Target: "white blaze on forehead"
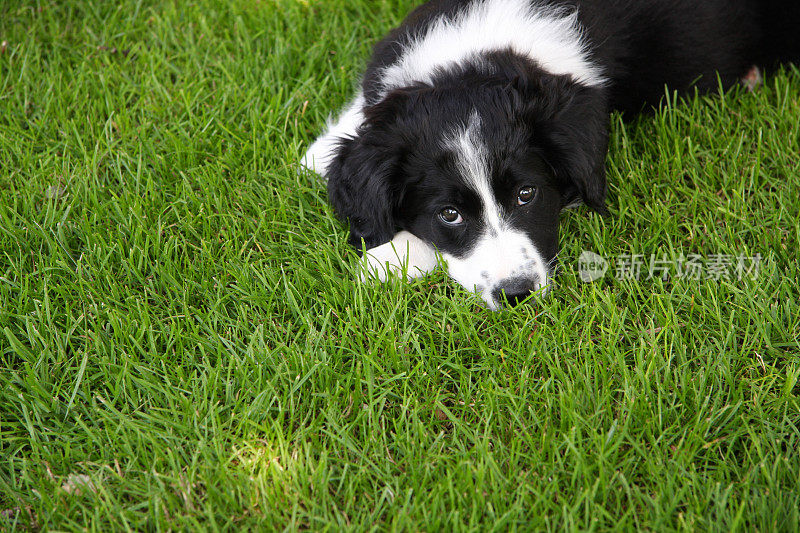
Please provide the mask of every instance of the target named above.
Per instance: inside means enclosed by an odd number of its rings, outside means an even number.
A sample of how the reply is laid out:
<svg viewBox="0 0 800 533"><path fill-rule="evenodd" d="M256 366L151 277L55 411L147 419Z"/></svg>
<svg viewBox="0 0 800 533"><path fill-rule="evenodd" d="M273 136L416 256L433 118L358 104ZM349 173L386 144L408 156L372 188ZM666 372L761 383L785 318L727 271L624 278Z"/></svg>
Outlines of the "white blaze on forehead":
<svg viewBox="0 0 800 533"><path fill-rule="evenodd" d="M445 147L455 152L456 165L462 177L470 188L477 193L481 201L484 221L490 229L496 233L502 230L502 215L501 208L496 201L491 185L491 168L488 150L482 138L481 121L477 111L473 111L465 127L454 132L450 137L445 140Z"/></svg>
<svg viewBox="0 0 800 533"><path fill-rule="evenodd" d="M415 82L430 82L433 76L444 67L461 64L487 52L508 50L533 60L547 72L558 75L570 75L579 83L590 86L601 86L607 83L601 67L590 60L576 10L543 5L536 0L475 0L454 17L440 16L406 46L397 62L385 68L382 74L383 95L396 88L409 85Z"/></svg>
<svg viewBox="0 0 800 533"><path fill-rule="evenodd" d="M493 299L492 291L506 280L516 277L538 280L534 290L544 288L548 283L547 267L542 256L527 234L508 226L504 217L504 213L492 190L492 171L489 153L483 139L479 114L474 110L467 123L445 140L445 147L455 152L456 164L461 177L471 189L477 193L481 204L482 218L485 228L471 249L459 257L451 254L442 254L448 264L448 272L451 277L467 289L477 291L492 309L496 309L502 305Z"/></svg>

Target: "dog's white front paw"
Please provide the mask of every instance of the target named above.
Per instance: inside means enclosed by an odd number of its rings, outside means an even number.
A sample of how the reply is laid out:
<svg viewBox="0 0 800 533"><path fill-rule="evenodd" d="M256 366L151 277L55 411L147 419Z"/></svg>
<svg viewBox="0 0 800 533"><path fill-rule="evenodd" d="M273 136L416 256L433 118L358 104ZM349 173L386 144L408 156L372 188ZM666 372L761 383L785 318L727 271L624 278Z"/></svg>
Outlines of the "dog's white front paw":
<svg viewBox="0 0 800 533"><path fill-rule="evenodd" d="M412 279L421 277L435 269L438 264L438 260L435 248L407 231L401 231L389 242L366 251L361 261L359 277L362 282L372 278L384 283L393 274L398 275L404 273L408 279Z"/></svg>

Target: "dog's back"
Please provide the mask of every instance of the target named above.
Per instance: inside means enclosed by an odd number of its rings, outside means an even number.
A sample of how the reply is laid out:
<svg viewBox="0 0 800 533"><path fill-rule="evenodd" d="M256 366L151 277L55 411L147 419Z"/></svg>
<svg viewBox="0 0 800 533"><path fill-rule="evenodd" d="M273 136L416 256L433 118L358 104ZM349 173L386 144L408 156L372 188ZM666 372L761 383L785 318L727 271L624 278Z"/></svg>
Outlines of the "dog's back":
<svg viewBox="0 0 800 533"><path fill-rule="evenodd" d="M426 31L434 21L453 18L478 3L496 3L501 7L517 3L565 12L576 12L593 60L601 66L610 84L610 103L613 108L631 112L641 111L643 105L656 103L664 95L665 85L680 92L694 86L702 91L716 89L720 81L725 88L734 85L755 65L771 67L779 62L797 61L800 56L800 2L792 0L519 0L433 0L422 5L412 12L402 24L377 45L366 73L364 86L367 102L379 99L376 88L382 86L379 78L386 67L392 64L402 52L404 45Z"/></svg>
<svg viewBox="0 0 800 533"><path fill-rule="evenodd" d="M758 0L759 23L761 34L759 63L770 67L777 62L800 62L800 3L795 0Z"/></svg>

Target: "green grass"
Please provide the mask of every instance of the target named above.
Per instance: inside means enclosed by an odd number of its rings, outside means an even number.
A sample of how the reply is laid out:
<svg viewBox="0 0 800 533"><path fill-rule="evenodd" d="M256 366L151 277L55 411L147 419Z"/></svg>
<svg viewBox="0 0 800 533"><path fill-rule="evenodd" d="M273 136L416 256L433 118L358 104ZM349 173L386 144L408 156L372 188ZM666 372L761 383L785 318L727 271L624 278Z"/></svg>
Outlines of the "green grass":
<svg viewBox="0 0 800 533"><path fill-rule="evenodd" d="M347 100L372 44L411 8L410 0L125 2L5 0L0 9L0 160L0 529L176 530L270 528L428 530L797 530L800 523L800 292L798 268L800 193L800 74L795 67L771 74L759 91L669 100L656 114L625 123L615 116L608 165L611 217L602 218L581 209L568 213L562 225L562 272L550 296L537 304L492 314L440 272L419 281L366 286L355 282L356 255L346 246L346 229L331 213L322 184L296 170L296 162L329 113ZM758 279L615 279L583 284L577 275L577 259L584 248L612 258L628 253L763 255Z"/></svg>

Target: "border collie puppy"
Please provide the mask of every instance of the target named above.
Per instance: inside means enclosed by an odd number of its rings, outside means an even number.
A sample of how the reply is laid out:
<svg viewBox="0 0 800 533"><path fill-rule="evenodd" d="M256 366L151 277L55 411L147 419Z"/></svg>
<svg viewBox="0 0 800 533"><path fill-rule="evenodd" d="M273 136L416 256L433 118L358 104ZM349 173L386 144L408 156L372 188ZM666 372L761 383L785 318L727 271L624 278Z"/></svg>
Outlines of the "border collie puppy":
<svg viewBox="0 0 800 533"><path fill-rule="evenodd" d="M545 291L553 274L558 250L559 214L564 208L581 203L605 214L606 182L604 171L610 110L638 113L646 104L656 104L666 90L697 87L700 91L732 86L748 75L756 64L800 57L800 17L794 0L433 0L417 8L375 48L356 97L305 154L302 165L327 178L329 198L338 216L350 222L350 244L366 251L366 273L384 280L390 271L406 271L409 276L420 276L437 266L437 253L446 261L449 275L467 289L477 291L492 310L522 301L535 291Z"/></svg>

